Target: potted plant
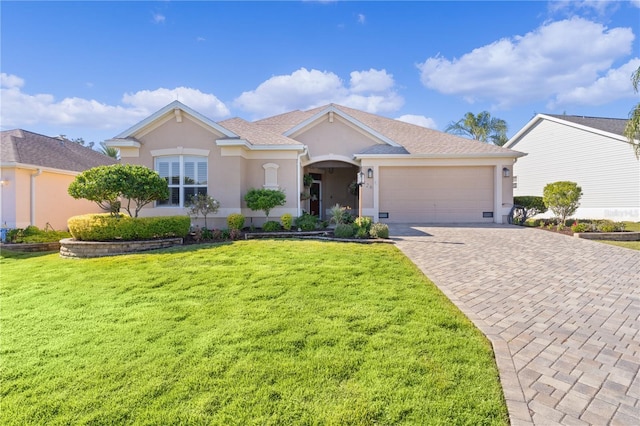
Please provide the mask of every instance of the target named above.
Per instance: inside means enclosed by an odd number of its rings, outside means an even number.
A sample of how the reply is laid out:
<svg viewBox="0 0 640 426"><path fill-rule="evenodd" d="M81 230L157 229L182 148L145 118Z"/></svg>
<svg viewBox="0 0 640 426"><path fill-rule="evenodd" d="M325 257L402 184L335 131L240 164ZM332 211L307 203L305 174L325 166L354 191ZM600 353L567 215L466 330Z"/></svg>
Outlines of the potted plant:
<svg viewBox="0 0 640 426"><path fill-rule="evenodd" d="M313 183L313 179L312 175L307 173L303 175L303 183L304 187L311 187L312 183Z"/></svg>

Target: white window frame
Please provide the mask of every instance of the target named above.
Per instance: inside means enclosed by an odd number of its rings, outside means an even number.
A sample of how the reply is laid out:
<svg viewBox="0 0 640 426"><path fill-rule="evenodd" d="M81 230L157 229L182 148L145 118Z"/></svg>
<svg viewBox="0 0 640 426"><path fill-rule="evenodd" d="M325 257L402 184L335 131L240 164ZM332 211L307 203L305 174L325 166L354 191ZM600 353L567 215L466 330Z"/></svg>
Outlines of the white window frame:
<svg viewBox="0 0 640 426"><path fill-rule="evenodd" d="M171 204L172 194L166 202L157 201L154 205L159 208L184 208L187 200L185 193L187 189L194 188L194 194L199 193L208 194L208 174L209 168L207 156L195 155L181 155L164 155L154 157L154 167L157 172L161 174L161 177L166 178L171 192L176 189L178 190L178 204ZM186 183L186 165L194 164L193 176L195 179L195 183ZM168 169L165 176L161 173L160 166L161 163L168 163ZM178 179L178 183L173 183L170 178L177 175ZM177 162L178 171L171 170ZM198 177L204 177L204 180L198 180Z"/></svg>
<svg viewBox="0 0 640 426"><path fill-rule="evenodd" d="M275 190L279 189L278 180L278 171L279 165L274 163L267 163L263 165L265 175L264 178L265 184L264 182L263 188L268 189L275 189Z"/></svg>

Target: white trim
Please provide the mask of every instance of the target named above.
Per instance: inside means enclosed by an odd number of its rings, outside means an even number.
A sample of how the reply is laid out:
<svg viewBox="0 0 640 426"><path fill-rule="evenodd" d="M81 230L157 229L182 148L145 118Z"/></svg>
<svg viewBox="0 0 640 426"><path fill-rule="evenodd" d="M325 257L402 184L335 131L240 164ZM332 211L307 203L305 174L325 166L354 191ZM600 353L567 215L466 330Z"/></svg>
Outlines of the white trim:
<svg viewBox="0 0 640 426"><path fill-rule="evenodd" d="M76 176L83 172L79 171L75 171L60 169L20 163L10 162L12 163L0 163L0 168L14 168L19 169L36 171L37 170L42 170L42 172L62 174L63 175ZM104 166L109 166L108 164Z"/></svg>
<svg viewBox="0 0 640 426"><path fill-rule="evenodd" d="M359 128L367 133L389 145L396 147L401 147L401 145L383 135L361 122L342 111L331 104L326 108L317 113L282 134L287 137L291 137L312 124L326 115L332 113L340 117Z"/></svg>
<svg viewBox="0 0 640 426"><path fill-rule="evenodd" d="M145 119L139 122L123 132L117 135L114 139L124 139L133 135L151 124L163 116L168 113L173 112L172 117L175 117L175 110L179 109L228 137L239 137L236 134L220 125L219 124L176 100L172 102Z"/></svg>
<svg viewBox="0 0 640 426"><path fill-rule="evenodd" d="M338 161L347 163L355 166L360 167L360 162L346 156L331 154L316 156L312 157L308 157L308 161L302 162L303 168L308 166L319 162L328 161Z"/></svg>
<svg viewBox="0 0 640 426"><path fill-rule="evenodd" d="M431 159L450 159L487 158L517 158L526 156L528 154L515 151L512 153L473 153L451 154L354 154L354 159Z"/></svg>
<svg viewBox="0 0 640 426"><path fill-rule="evenodd" d="M304 151L305 148L303 144L262 145L258 145L250 144L247 140L238 138L232 139L216 139L216 145L222 147L240 146L248 150L257 151L270 151L289 150Z"/></svg>
<svg viewBox="0 0 640 426"><path fill-rule="evenodd" d="M173 155L187 155L208 157L210 153L210 150L203 149L189 148L185 148L180 146L175 148L151 150L150 153L152 157L168 156Z"/></svg>
<svg viewBox="0 0 640 426"><path fill-rule="evenodd" d="M140 142L129 139L121 139L113 138L115 139L110 139L105 141L104 144L105 146L109 147L120 148L118 147L135 148L140 148L141 144Z"/></svg>

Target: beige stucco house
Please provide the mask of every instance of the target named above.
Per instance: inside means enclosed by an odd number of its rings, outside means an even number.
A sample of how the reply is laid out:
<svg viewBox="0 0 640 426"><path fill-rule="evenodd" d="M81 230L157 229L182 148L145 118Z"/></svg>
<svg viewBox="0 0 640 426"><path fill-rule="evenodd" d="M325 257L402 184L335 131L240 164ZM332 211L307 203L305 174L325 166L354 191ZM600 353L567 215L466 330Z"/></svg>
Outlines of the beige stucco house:
<svg viewBox="0 0 640 426"><path fill-rule="evenodd" d="M283 190L287 196L286 205L271 211L270 218L278 218L283 212L298 216L305 211L326 219L328 210L337 203L358 210L358 198L351 189L360 171L365 175L362 190L362 212L376 221L433 223L484 222L506 223L512 204L511 171L515 160L525 154L511 150L333 104L305 111L294 111L252 122L237 118L215 122L179 102L175 101L105 143L120 150L121 162L144 165L154 169L169 181L171 199L143 209L142 215L169 215L186 213L185 202L196 192L205 192L221 202L215 226L224 226L224 218L234 212L241 213L258 225L264 221L264 213L249 210L242 199L250 188L275 188ZM308 190L303 185L303 175L312 175L313 183Z"/></svg>
<svg viewBox="0 0 640 426"><path fill-rule="evenodd" d="M57 230L67 230L67 218L76 215L102 211L95 203L84 200L74 200L67 192L68 186L80 172L96 166L114 164L115 160L89 148L62 138L51 137L18 129L1 132L0 143L0 225L4 228L25 228L31 224L43 229L48 225Z"/></svg>
<svg viewBox="0 0 640 426"><path fill-rule="evenodd" d="M608 219L618 221L640 221L640 161L636 158L624 132L628 120L612 118L542 114L538 114L515 135L504 146L528 152L528 155L516 164L514 175L514 195L525 195L542 196L545 184L560 181L572 181L578 183L583 191L580 206L573 217L579 218ZM544 216L552 216L549 212Z"/></svg>

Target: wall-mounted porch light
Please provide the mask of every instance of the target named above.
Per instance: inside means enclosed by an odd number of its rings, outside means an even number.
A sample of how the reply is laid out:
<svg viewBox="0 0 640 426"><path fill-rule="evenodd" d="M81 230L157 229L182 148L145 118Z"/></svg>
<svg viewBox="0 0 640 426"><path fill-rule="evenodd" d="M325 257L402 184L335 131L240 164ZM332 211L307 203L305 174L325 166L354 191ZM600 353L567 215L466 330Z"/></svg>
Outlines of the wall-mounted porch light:
<svg viewBox="0 0 640 426"><path fill-rule="evenodd" d="M506 178L510 177L510 170L506 167L505 167L502 169L503 177Z"/></svg>
<svg viewBox="0 0 640 426"><path fill-rule="evenodd" d="M370 179L374 178L373 177L373 169L371 168L369 168L367 172L367 177Z"/></svg>

